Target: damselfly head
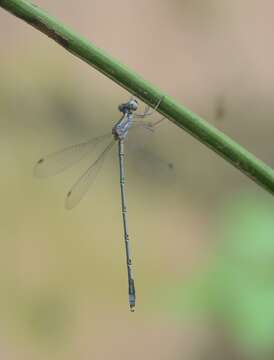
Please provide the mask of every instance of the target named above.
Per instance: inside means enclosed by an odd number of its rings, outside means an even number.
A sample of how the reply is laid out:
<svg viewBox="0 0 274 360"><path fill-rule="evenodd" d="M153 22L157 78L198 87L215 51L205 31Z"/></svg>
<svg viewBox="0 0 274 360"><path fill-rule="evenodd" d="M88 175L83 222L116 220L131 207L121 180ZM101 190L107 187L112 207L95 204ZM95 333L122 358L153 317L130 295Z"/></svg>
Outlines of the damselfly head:
<svg viewBox="0 0 274 360"><path fill-rule="evenodd" d="M128 103L128 105L130 109L130 110L135 111L136 111L138 107L138 103L137 99L131 99Z"/></svg>
<svg viewBox="0 0 274 360"><path fill-rule="evenodd" d="M123 112L123 113L136 111L138 107L138 103L137 99L131 99L126 103L120 104L118 108L119 110L119 111Z"/></svg>

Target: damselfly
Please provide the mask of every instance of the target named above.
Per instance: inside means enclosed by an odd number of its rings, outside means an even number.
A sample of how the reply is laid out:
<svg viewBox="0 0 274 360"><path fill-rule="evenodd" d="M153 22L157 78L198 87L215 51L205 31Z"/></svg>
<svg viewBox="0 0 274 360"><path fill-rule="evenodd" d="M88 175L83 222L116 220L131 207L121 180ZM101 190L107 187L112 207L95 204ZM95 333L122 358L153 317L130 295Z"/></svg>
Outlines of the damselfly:
<svg viewBox="0 0 274 360"><path fill-rule="evenodd" d="M129 306L131 311L135 310L136 297L132 266L132 262L129 237L126 201L125 192L125 185L124 142L128 134L130 128L142 126L152 131L164 118L153 123L147 122L141 119L151 115L158 107L162 100L162 98L151 112L148 106L142 114L137 114L138 102L136 99L131 99L126 103L120 104L118 108L122 115L119 121L112 127L112 132L85 142L71 146L40 159L35 166L34 172L37 177L45 177L59 173L82 159L92 151L101 141L109 139L111 140L99 156L89 167L86 171L75 183L67 194L65 204L67 209L71 209L80 201L91 185L103 163L107 155L115 143L118 142L118 153L120 177L121 205L123 223L126 258L128 281ZM139 117L139 121L134 119Z"/></svg>

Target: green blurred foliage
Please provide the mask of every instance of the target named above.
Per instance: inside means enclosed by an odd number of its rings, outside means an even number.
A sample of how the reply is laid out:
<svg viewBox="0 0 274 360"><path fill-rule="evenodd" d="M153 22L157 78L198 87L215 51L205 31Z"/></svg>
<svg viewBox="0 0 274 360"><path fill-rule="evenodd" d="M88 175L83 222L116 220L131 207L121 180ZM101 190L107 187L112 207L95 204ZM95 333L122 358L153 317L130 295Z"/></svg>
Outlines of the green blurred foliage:
<svg viewBox="0 0 274 360"><path fill-rule="evenodd" d="M274 328L274 225L273 217L274 206L272 201L249 194L239 194L230 200L222 211L219 225L220 229L214 254L210 256L208 268L199 275L195 275L187 286L180 287L173 295L176 302L177 313L182 315L206 317L212 322L216 322L240 347L259 354L266 353L273 350Z"/></svg>

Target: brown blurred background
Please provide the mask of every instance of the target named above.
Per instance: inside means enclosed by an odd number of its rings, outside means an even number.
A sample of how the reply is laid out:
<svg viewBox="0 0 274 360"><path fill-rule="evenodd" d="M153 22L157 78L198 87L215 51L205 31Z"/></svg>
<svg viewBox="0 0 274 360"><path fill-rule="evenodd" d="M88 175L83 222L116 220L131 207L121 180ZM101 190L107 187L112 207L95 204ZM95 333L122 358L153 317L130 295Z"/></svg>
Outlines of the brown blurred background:
<svg viewBox="0 0 274 360"><path fill-rule="evenodd" d="M34 163L43 155L108 131L119 116L117 105L130 97L128 93L37 31L0 8L0 117L1 121L0 144L1 187L0 220L0 293L0 356L4 359L147 359L271 359L274 333L274 287L272 283L274 253L272 197L215 154L183 131L166 120L151 137L141 132L133 136L126 160L129 219L137 292L137 308L134 314L128 313L127 294L117 162L115 151L109 157L87 196L75 209L66 212L63 203L66 192L85 167L77 166L60 176L39 181L32 176ZM36 4L68 25L234 139L268 164L273 167L274 26L273 19L274 3L270 1L225 0L174 0L104 1L35 0Z"/></svg>

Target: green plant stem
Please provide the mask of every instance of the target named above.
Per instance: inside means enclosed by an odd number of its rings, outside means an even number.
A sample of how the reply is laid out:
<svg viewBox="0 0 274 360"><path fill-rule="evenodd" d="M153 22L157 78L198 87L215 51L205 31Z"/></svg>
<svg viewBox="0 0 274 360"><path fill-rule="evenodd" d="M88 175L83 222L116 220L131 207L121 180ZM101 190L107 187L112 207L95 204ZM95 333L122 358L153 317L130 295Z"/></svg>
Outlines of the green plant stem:
<svg viewBox="0 0 274 360"><path fill-rule="evenodd" d="M245 149L201 118L184 107L155 87L143 79L137 74L101 50L96 47L87 40L68 28L39 8L26 0L0 0L0 6L21 19L25 21L51 38L71 53L80 58L98 70L150 106L155 106L158 102L160 98L164 97L157 111L166 117L179 127L185 130L236 167L258 184L274 195L274 173L272 169Z"/></svg>

